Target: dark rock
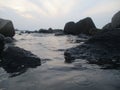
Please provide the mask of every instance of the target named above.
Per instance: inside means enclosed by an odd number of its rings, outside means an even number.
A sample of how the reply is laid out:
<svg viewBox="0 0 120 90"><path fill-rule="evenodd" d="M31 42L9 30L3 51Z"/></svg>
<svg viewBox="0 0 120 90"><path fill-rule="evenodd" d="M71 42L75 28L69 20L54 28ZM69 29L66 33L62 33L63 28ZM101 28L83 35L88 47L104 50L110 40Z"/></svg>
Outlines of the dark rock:
<svg viewBox="0 0 120 90"><path fill-rule="evenodd" d="M7 37L13 37L15 34L15 32L12 21L8 20L0 19L0 33Z"/></svg>
<svg viewBox="0 0 120 90"><path fill-rule="evenodd" d="M60 36L65 35L64 32L57 32L56 31L55 36Z"/></svg>
<svg viewBox="0 0 120 90"><path fill-rule="evenodd" d="M116 13L112 18L111 22L107 24L102 28L103 30L108 29L108 30L116 28L120 28L120 11Z"/></svg>
<svg viewBox="0 0 120 90"><path fill-rule="evenodd" d="M65 58L65 62L68 63L72 63L73 62L75 58L73 57L72 56L69 52L65 52L64 54Z"/></svg>
<svg viewBox="0 0 120 90"><path fill-rule="evenodd" d="M0 36L0 55L3 50L4 48L4 38L5 38L1 33Z"/></svg>
<svg viewBox="0 0 120 90"><path fill-rule="evenodd" d="M8 46L5 51L2 52L1 57L2 55L1 60L2 60L1 63L3 68L8 69L10 69L6 71L9 71L9 73L12 68L13 71L10 72L12 72L15 72L21 70L23 68L33 68L37 66L41 65L41 61L40 58L39 58L35 55L30 52L25 50L18 47L10 46Z"/></svg>
<svg viewBox="0 0 120 90"><path fill-rule="evenodd" d="M93 28L89 30L89 35L92 35L93 36L102 31L101 29Z"/></svg>
<svg viewBox="0 0 120 90"><path fill-rule="evenodd" d="M99 33L98 33L91 38L86 42L85 43L74 48L69 49L64 52L67 53L69 53L69 55L67 55L65 54L65 58L71 56L76 59L86 59L89 63L102 65L109 66L106 68L115 68L120 67L120 46L119 48L120 44L120 29L114 29L110 30L104 30Z"/></svg>
<svg viewBox="0 0 120 90"><path fill-rule="evenodd" d="M86 43L90 43L95 44L93 43L101 45L103 46L103 45L109 48L110 47L112 49L120 49L119 45L120 47L120 29L112 29L110 30L104 30L94 36L87 41Z"/></svg>
<svg viewBox="0 0 120 90"><path fill-rule="evenodd" d="M15 40L13 38L9 37L5 37L5 43L11 43Z"/></svg>
<svg viewBox="0 0 120 90"><path fill-rule="evenodd" d="M64 32L68 34L72 34L77 35L83 33L83 34L92 35L88 32L91 32L89 31L93 29L91 28L96 28L96 27L91 18L90 17L86 17L88 18L83 19L76 23L72 22L67 23L64 28Z"/></svg>
<svg viewBox="0 0 120 90"><path fill-rule="evenodd" d="M40 28L39 33L53 33L53 31L50 27L48 30L44 29L41 29Z"/></svg>
<svg viewBox="0 0 120 90"><path fill-rule="evenodd" d="M75 23L73 22L70 22L66 23L64 28L64 32L68 34L76 34L76 33L75 29L76 31L75 27Z"/></svg>
<svg viewBox="0 0 120 90"><path fill-rule="evenodd" d="M112 29L111 23L106 24L102 29L104 29L102 30L109 29L107 30Z"/></svg>
<svg viewBox="0 0 120 90"><path fill-rule="evenodd" d="M111 24L113 28L120 28L120 11L116 13L112 18L112 20Z"/></svg>

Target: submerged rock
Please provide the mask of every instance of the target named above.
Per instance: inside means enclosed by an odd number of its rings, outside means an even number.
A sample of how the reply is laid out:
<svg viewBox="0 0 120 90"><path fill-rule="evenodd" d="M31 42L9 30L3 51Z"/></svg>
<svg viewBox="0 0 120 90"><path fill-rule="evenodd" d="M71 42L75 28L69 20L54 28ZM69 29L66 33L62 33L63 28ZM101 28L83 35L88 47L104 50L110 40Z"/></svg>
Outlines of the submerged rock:
<svg viewBox="0 0 120 90"><path fill-rule="evenodd" d="M5 37L5 43L13 43L14 39L10 37Z"/></svg>
<svg viewBox="0 0 120 90"><path fill-rule="evenodd" d="M35 67L41 65L41 61L40 58L39 58L35 55L30 52L18 47L10 46L8 46L5 51L2 52L1 57L2 55L1 60L2 60L1 63L3 68L8 69L9 72L11 72L9 70L13 70L13 72L16 71L18 71L24 67L24 68L28 68L32 67L30 68Z"/></svg>
<svg viewBox="0 0 120 90"><path fill-rule="evenodd" d="M91 18L90 17L86 17L88 18L85 18L76 23L72 22L70 22L66 23L65 27L64 28L64 32L67 34L72 34L77 35L82 33L83 34L91 35L90 31L91 32L90 30L92 30L92 28L96 28L96 27Z"/></svg>
<svg viewBox="0 0 120 90"><path fill-rule="evenodd" d="M8 20L0 19L0 33L7 37L12 37L16 34L15 33L14 27L12 21Z"/></svg>

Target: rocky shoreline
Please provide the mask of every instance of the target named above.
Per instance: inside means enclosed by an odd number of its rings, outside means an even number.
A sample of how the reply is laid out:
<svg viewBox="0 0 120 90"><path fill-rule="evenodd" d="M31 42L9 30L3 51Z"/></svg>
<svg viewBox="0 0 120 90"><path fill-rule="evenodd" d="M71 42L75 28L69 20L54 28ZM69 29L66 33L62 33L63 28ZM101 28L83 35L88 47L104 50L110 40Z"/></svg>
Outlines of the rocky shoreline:
<svg viewBox="0 0 120 90"><path fill-rule="evenodd" d="M37 66L40 66L41 64L41 59L39 58L35 55L31 53L31 52L18 47L14 46L13 42L14 43L13 35L14 37L15 33L15 29L14 29L12 21L8 20L0 19L0 67L4 68L8 73L20 72L21 71L28 68L33 68Z"/></svg>
<svg viewBox="0 0 120 90"><path fill-rule="evenodd" d="M104 26L102 30L98 33L93 36L89 39L83 44L73 48L71 48L65 51L64 55L65 57L65 61L67 62L71 62L75 60L76 59L84 59L88 61L88 63L101 65L103 69L104 68L111 69L116 68L120 68L120 46L119 48L120 44L120 11L114 15L111 21L111 24L109 27L108 24ZM110 27L111 26L111 29Z"/></svg>
<svg viewBox="0 0 120 90"><path fill-rule="evenodd" d="M73 62L76 59L84 59L88 61L88 63L101 65L104 68L108 68L110 69L115 68L119 68L120 66L120 23L120 11L113 16L111 22L106 25L101 29L97 29L93 21L90 17L85 18L76 23L74 22L69 22L65 24L64 30L59 29L55 29L49 28L48 30L44 29L41 29L37 31L27 31L19 33L20 35L23 33L47 33L45 34L54 33L56 37L57 36L70 34L79 36L83 34L88 35L88 40L84 40L86 41L81 45L77 45L79 46L68 49L64 52L65 61L69 63ZM0 66L4 68L7 71L12 73L13 72L19 71L21 68L25 68L34 67L41 65L41 59L35 55L30 52L18 47L16 47L7 43L14 42L13 37L15 34L15 29L14 29L12 21L8 20L0 19Z"/></svg>

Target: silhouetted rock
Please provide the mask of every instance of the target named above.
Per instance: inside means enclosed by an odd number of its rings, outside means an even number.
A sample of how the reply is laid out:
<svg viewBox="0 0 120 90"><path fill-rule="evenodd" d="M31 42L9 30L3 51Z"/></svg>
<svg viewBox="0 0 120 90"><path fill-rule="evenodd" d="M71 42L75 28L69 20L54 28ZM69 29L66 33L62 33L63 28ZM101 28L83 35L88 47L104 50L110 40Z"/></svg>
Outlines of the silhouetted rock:
<svg viewBox="0 0 120 90"><path fill-rule="evenodd" d="M15 71L16 72L22 69L23 68L31 68L41 65L41 61L40 58L39 58L35 55L30 52L25 50L18 47L10 46L9 46L2 52L1 56L3 56L1 58L2 62L1 60L2 67L7 69L12 70L12 69L14 70L10 72L14 72Z"/></svg>
<svg viewBox="0 0 120 90"><path fill-rule="evenodd" d="M98 33L91 38L86 42L85 43L74 48L69 49L65 51L65 60L67 56L66 53L69 53L69 57L71 57L77 59L77 58L84 59L88 60L89 63L92 63L101 65L106 66L110 66L107 68L115 68L120 67L120 29L114 29L110 30L104 30L99 33ZM71 60L70 58L69 60Z"/></svg>
<svg viewBox="0 0 120 90"><path fill-rule="evenodd" d="M0 19L0 33L7 37L13 37L15 34L15 32L12 21L8 20Z"/></svg>
<svg viewBox="0 0 120 90"><path fill-rule="evenodd" d="M45 30L47 29L41 29L40 28L39 33L53 33L53 30L51 29Z"/></svg>
<svg viewBox="0 0 120 90"><path fill-rule="evenodd" d="M111 22L105 25L102 29L106 29L110 30L108 29L120 28L120 11L116 13L112 18Z"/></svg>
<svg viewBox="0 0 120 90"><path fill-rule="evenodd" d="M96 28L96 27L91 18L90 17L86 17L88 18L83 19L76 23L72 22L68 22L65 26L64 28L64 32L67 34L72 34L77 35L82 33L83 34L91 35L90 30L92 30L92 28Z"/></svg>
<svg viewBox="0 0 120 90"><path fill-rule="evenodd" d="M112 22L111 23L113 28L120 28L120 11L116 13L112 18Z"/></svg>
<svg viewBox="0 0 120 90"><path fill-rule="evenodd" d="M3 50L4 48L4 37L1 33L0 36L0 55Z"/></svg>
<svg viewBox="0 0 120 90"><path fill-rule="evenodd" d="M104 29L102 30L109 29L107 30L112 29L111 23L106 24L102 29Z"/></svg>
<svg viewBox="0 0 120 90"><path fill-rule="evenodd" d="M75 23L73 22L69 22L67 23L66 23L64 28L64 32L68 34L76 34L75 27Z"/></svg>

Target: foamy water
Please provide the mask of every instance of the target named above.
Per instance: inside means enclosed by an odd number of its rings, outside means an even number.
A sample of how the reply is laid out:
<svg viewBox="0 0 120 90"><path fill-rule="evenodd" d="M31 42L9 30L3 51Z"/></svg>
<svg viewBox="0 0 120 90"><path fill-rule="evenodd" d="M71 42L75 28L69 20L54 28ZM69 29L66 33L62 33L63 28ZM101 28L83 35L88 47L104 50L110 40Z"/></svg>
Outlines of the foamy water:
<svg viewBox="0 0 120 90"><path fill-rule="evenodd" d="M0 71L0 90L119 90L120 88L120 70L104 70L100 69L100 67L96 65L87 64L87 61L85 60L81 60L79 59L74 62L70 64L65 63L64 60L64 50L67 50L65 49L73 47L77 45L78 45L78 43L74 43L77 38L76 36L66 35L68 36L54 36L54 34L24 34L20 35L16 34L15 39L17 40L15 43L15 45L30 51L42 59L42 65L37 67L38 68L30 68L23 73L19 75L14 77L9 77L12 75L11 74L6 72L1 66Z"/></svg>

